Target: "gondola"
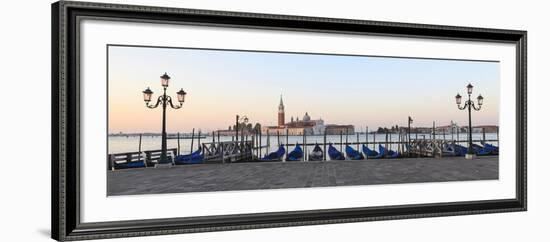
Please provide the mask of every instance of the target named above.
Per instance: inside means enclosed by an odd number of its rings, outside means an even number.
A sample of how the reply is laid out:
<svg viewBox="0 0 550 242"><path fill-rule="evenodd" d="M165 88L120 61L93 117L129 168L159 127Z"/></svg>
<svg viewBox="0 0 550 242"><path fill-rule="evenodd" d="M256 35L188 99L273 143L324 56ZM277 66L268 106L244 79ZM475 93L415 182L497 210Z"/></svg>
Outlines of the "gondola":
<svg viewBox="0 0 550 242"><path fill-rule="evenodd" d="M373 150L371 150L367 147L365 146L367 153L375 154L377 155L372 156L368 155L367 158L368 159L381 159L385 157L387 152L386 147L385 149L382 145L378 145L378 149L379 151L377 152Z"/></svg>
<svg viewBox="0 0 550 242"><path fill-rule="evenodd" d="M300 145L298 143L293 150L287 155L286 160L287 161L298 161L302 160L304 154L302 149Z"/></svg>
<svg viewBox="0 0 550 242"><path fill-rule="evenodd" d="M454 148L454 144L445 143L443 146L442 152L443 156L457 156L457 155Z"/></svg>
<svg viewBox="0 0 550 242"><path fill-rule="evenodd" d="M120 163L114 163L114 168L118 170L119 169L136 168L146 167L144 160L138 160L140 161L135 161Z"/></svg>
<svg viewBox="0 0 550 242"><path fill-rule="evenodd" d="M399 154L397 152L390 150L389 150L383 146L379 144L378 149L379 147L379 155L378 153L377 157L373 157L376 159L377 158L394 158L398 157Z"/></svg>
<svg viewBox="0 0 550 242"><path fill-rule="evenodd" d="M317 143L314 148L310 154L309 155L309 161L321 161L323 158L323 151Z"/></svg>
<svg viewBox="0 0 550 242"><path fill-rule="evenodd" d="M345 157L343 153L339 151L334 147L333 148L332 144L329 144L328 153L331 160L345 160Z"/></svg>
<svg viewBox="0 0 550 242"><path fill-rule="evenodd" d="M391 150L389 150L388 149L386 158L398 158L399 156L399 152Z"/></svg>
<svg viewBox="0 0 550 242"><path fill-rule="evenodd" d="M174 159L174 163L177 165L194 164L199 164L203 162L204 158L203 154L201 154L201 150L200 149L190 154L184 155L179 155Z"/></svg>
<svg viewBox="0 0 550 242"><path fill-rule="evenodd" d="M378 154L378 152L374 150L369 149L366 145L365 146L363 143L362 148L364 154L367 158L371 158L377 156Z"/></svg>
<svg viewBox="0 0 550 242"><path fill-rule="evenodd" d="M285 153L285 149L283 145L280 145L277 151L270 153L266 155L262 158L261 157L260 161L281 161Z"/></svg>
<svg viewBox="0 0 550 242"><path fill-rule="evenodd" d="M352 148L351 146L347 145L346 144L345 150L347 158L351 160L363 160L364 158L363 154Z"/></svg>
<svg viewBox="0 0 550 242"><path fill-rule="evenodd" d="M489 152L490 150L491 155L498 155L499 153L499 147L497 146L492 145L488 143L485 143L484 145L484 149L488 150Z"/></svg>
<svg viewBox="0 0 550 242"><path fill-rule="evenodd" d="M476 155L483 156L492 154L490 149L485 149L485 147L477 144L472 144L472 148L473 148Z"/></svg>
<svg viewBox="0 0 550 242"><path fill-rule="evenodd" d="M453 144L452 146L452 150L453 149L456 156L465 156L468 150L466 147L465 147L457 144Z"/></svg>

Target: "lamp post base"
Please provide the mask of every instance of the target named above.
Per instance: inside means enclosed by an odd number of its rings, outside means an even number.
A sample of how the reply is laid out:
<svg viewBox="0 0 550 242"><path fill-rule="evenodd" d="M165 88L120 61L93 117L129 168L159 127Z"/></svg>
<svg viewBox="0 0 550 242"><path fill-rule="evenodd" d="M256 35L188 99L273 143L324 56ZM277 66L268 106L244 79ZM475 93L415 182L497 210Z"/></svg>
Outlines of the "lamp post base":
<svg viewBox="0 0 550 242"><path fill-rule="evenodd" d="M170 168L174 165L171 163L158 163L160 164L155 164L155 166L153 167L158 168Z"/></svg>
<svg viewBox="0 0 550 242"><path fill-rule="evenodd" d="M476 154L466 154L465 157L465 159L470 159L468 160L475 159L476 158Z"/></svg>

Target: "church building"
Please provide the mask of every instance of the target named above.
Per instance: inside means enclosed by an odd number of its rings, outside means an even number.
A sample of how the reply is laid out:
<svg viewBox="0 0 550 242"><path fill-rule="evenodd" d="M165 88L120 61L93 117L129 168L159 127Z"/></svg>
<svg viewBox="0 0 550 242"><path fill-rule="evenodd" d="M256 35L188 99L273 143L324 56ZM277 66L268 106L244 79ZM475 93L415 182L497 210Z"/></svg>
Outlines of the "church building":
<svg viewBox="0 0 550 242"><path fill-rule="evenodd" d="M326 131L328 135L336 132L335 128L338 129L338 134L342 128L345 127L346 132L352 134L354 133L353 125L325 125L323 119L312 120L308 113L306 112L302 119L291 117L290 122L286 122L285 117L285 109L283 102L282 95L281 95L279 104L278 109L278 113L277 126L262 126L261 130L263 135L278 135L284 135L288 132L289 135L323 135Z"/></svg>

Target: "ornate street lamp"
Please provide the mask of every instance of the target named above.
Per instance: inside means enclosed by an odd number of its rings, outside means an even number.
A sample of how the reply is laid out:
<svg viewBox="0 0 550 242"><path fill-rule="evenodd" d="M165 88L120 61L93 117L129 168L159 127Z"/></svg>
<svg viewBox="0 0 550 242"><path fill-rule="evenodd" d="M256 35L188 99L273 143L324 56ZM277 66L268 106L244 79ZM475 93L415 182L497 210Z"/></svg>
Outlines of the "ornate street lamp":
<svg viewBox="0 0 550 242"><path fill-rule="evenodd" d="M176 93L179 105L174 105L170 96L166 95L166 90L169 85L170 75L169 77L166 72L164 75L160 76L161 80L161 84L163 87L163 95L159 96L157 100L156 104L152 105L149 104L151 101L153 93L149 87L143 91L144 99L146 106L147 107L152 109L157 108L162 103L162 131L161 156L158 164L170 164L172 163L168 158L167 153L167 149L166 118L166 109L168 104L174 109L180 109L185 99L186 92L182 89Z"/></svg>
<svg viewBox="0 0 550 242"><path fill-rule="evenodd" d="M238 141L239 124L242 122L246 125L244 125L245 127L249 120L244 114L241 118L239 115L236 115L236 122L235 131L236 137L236 141ZM242 128L244 129L244 127ZM244 130L243 131L244 134Z"/></svg>
<svg viewBox="0 0 550 242"><path fill-rule="evenodd" d="M463 107L461 107L462 100L462 96L458 93L455 97L457 106L458 106L459 110L463 110L467 108L468 110L469 124L469 128L468 143L469 141L468 149L467 153L465 157L467 159L471 159L475 158L475 152L473 148L472 133L471 111L473 108L476 112L480 110L483 103L483 98L480 94L477 98L478 104L477 108L474 103L471 99L471 95L473 91L473 87L470 83L467 86L468 99L465 103Z"/></svg>

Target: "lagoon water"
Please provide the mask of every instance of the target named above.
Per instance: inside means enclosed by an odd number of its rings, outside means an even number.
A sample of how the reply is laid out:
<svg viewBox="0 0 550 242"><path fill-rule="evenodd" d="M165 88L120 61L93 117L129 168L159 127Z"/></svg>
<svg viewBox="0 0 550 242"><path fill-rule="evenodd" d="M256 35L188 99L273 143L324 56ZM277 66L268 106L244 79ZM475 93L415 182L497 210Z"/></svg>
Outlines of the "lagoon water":
<svg viewBox="0 0 550 242"><path fill-rule="evenodd" d="M108 154L128 152L137 152L139 149L139 136L108 136ZM158 150L161 146L161 136L142 136L141 151L152 150ZM192 139L180 139L180 153L185 154L198 149L198 139L194 138L193 147L191 147ZM386 142L386 134L376 134L376 138L373 134L369 134L368 139L369 147L373 148L373 142ZM322 145L324 137L321 135L317 136L307 136L307 143L318 143ZM303 136L288 136L288 144L303 143ZM327 135L327 143L340 143L341 135ZM269 151L273 151L277 149L277 136L270 136L270 144ZM177 139L167 139L167 148L178 148L178 143ZM486 133L485 140L497 140L497 134L495 133ZM357 134L347 136L347 142L352 143L357 143ZM398 134L388 134L388 141L398 141ZM201 139L200 144L212 142L212 136L207 136ZM473 140L481 140L484 136L480 133L473 133ZM231 141L235 137L229 136L220 136L220 141ZM430 139L430 134L418 134L418 139ZM359 134L359 143L365 143L366 139L365 134ZM460 133L460 141L467 141L467 133ZM266 146L267 136L262 136L261 142L262 146ZM286 144L286 137L281 135L279 138L280 143ZM388 148L397 150L397 144L390 144ZM450 140L452 139L451 135L447 134L444 139ZM342 143L347 143L345 134L342 138ZM436 135L436 139L443 139L443 135ZM415 139L416 134L412 133L410 138ZM487 142L497 146L498 142ZM310 150L314 148L310 146L306 148ZM265 154L266 150L262 149L262 154ZM340 145L336 145L336 148L340 149ZM461 145L466 145L466 142L462 142ZM456 140L456 133L453 138ZM218 141L216 136L214 141ZM351 146L356 148L356 145Z"/></svg>

